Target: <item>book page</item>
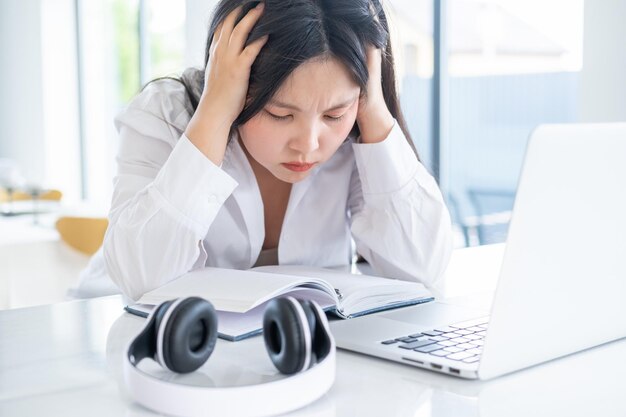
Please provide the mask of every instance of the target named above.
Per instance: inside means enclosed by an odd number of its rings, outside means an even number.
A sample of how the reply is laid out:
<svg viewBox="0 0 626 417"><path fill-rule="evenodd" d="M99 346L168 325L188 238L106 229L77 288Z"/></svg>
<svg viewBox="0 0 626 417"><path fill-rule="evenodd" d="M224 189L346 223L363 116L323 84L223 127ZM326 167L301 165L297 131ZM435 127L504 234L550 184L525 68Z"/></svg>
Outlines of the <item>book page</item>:
<svg viewBox="0 0 626 417"><path fill-rule="evenodd" d="M143 295L137 302L143 304L159 304L164 301L176 298L190 296L199 296L211 301L217 310L238 313L246 312L270 299L300 286L316 288L329 293L334 293L329 284L318 278L299 276L294 276L264 272L250 271L207 267L187 273L181 277Z"/></svg>
<svg viewBox="0 0 626 417"><path fill-rule="evenodd" d="M398 285L403 286L418 286L423 287L423 284L361 274L353 274L342 269L318 268L315 267L303 266L281 265L279 266L266 266L254 268L250 271L278 274L285 274L310 278L318 278L328 282L342 293L344 297L356 293L361 290L367 290L377 286L377 292L382 291L386 288L397 288Z"/></svg>
<svg viewBox="0 0 626 417"><path fill-rule="evenodd" d="M431 299L432 295L421 283L405 281L360 274L353 274L342 269L327 269L304 266L265 266L252 269L255 271L304 276L311 279L319 278L331 284L336 290L340 299L338 305L339 312L349 316L375 309L377 310L389 305L402 305L411 300Z"/></svg>

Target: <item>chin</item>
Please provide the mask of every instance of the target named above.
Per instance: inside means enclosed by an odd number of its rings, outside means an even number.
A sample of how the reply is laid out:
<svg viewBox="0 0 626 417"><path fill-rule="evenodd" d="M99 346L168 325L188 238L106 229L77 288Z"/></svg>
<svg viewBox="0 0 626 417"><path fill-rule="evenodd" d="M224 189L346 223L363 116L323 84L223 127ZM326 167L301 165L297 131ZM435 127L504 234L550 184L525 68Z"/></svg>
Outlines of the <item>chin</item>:
<svg viewBox="0 0 626 417"><path fill-rule="evenodd" d="M285 172L275 172L273 173L276 178L286 183L294 184L299 182L307 178L310 174L310 172L306 172L298 173L289 171Z"/></svg>

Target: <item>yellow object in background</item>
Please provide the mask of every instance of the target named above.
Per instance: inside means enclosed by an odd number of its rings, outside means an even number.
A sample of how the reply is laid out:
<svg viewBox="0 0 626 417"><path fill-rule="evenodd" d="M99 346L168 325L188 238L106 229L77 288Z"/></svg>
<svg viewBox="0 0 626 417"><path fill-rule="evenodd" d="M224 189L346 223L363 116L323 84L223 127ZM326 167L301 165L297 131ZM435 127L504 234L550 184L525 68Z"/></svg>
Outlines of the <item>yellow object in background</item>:
<svg viewBox="0 0 626 417"><path fill-rule="evenodd" d="M104 218L72 217L60 217L56 223L56 228L64 242L73 248L88 255L95 253L99 249L102 244L105 232L108 226L108 220Z"/></svg>
<svg viewBox="0 0 626 417"><path fill-rule="evenodd" d="M29 193L22 190L17 190L10 193L5 189L0 187L0 203L11 201L22 201L33 200L33 195ZM36 197L38 200L55 201L60 201L62 197L62 192L58 190L46 190Z"/></svg>

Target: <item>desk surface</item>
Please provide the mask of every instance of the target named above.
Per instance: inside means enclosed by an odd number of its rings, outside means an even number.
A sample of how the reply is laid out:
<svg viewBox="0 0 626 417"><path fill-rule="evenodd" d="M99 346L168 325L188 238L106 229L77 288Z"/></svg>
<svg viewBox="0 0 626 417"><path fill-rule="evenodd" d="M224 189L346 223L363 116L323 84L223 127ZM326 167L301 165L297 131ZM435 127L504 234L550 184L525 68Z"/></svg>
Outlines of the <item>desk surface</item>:
<svg viewBox="0 0 626 417"><path fill-rule="evenodd" d="M88 264L89 257L71 248L62 242L54 226L57 215L41 215L38 225L34 225L32 216L8 218L0 218L0 310L10 308L27 307L66 300L66 293L69 287L76 284L80 271Z"/></svg>
<svg viewBox="0 0 626 417"><path fill-rule="evenodd" d="M623 400L623 376L626 372L626 339L487 382L463 380L344 351L338 351L336 383L327 395L308 407L290 414L294 416L433 416L438 417L457 416L619 416L626 415L626 404ZM67 416L147 416L153 414L132 402L126 395L121 385L122 356L125 345L141 327L143 320L123 313L121 296L97 298L0 312L0 416L62 415ZM277 375L265 353L261 338L257 337L236 343L219 341L212 357L197 373L176 378L184 383L207 386L229 386L256 383L282 377ZM158 368L148 367L148 371L159 374Z"/></svg>

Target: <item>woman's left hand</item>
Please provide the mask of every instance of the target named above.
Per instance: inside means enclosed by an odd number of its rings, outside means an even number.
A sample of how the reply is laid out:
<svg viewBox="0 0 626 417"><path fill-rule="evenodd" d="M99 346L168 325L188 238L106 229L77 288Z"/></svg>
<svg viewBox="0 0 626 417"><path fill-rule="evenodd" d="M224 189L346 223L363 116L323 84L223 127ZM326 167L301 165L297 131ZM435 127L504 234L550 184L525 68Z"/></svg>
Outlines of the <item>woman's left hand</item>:
<svg viewBox="0 0 626 417"><path fill-rule="evenodd" d="M368 45L367 50L367 64L369 75L367 87L367 94L363 96L359 99L359 105L357 115L357 121L361 135L361 143L375 143L380 142L388 136L395 122L385 102L382 87L382 77L381 72L382 54L381 50L372 45Z"/></svg>

